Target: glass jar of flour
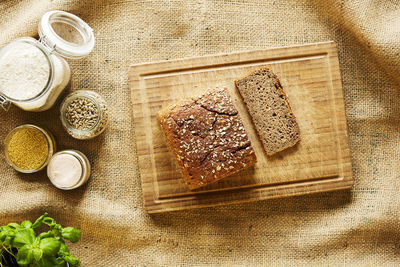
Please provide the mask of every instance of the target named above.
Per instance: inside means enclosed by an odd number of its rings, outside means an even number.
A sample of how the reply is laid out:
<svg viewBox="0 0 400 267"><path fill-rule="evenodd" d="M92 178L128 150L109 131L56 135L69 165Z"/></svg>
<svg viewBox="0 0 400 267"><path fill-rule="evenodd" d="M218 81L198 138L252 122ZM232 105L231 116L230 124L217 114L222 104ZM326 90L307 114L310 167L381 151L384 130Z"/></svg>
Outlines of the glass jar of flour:
<svg viewBox="0 0 400 267"><path fill-rule="evenodd" d="M31 111L44 111L50 109L64 90L70 79L70 69L68 64L64 58L77 59L87 56L92 50L94 46L94 39L93 30L80 18L72 14L62 11L50 11L43 15L38 25L39 40L30 37L20 38L0 48L0 105L7 111L11 102L24 110Z"/></svg>

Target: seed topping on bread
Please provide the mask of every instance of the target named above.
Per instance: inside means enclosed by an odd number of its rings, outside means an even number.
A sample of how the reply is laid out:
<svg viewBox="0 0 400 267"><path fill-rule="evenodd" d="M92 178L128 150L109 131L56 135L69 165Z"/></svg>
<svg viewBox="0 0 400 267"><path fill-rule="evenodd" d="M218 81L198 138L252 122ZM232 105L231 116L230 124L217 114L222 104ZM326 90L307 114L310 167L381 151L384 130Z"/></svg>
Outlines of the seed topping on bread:
<svg viewBox="0 0 400 267"><path fill-rule="evenodd" d="M254 164L256 160L255 154L241 120L235 107L230 97L225 89L213 89L198 97L188 100L183 101L164 110L159 115L159 119L171 149L174 153L177 159L189 188L193 189L216 181Z"/></svg>

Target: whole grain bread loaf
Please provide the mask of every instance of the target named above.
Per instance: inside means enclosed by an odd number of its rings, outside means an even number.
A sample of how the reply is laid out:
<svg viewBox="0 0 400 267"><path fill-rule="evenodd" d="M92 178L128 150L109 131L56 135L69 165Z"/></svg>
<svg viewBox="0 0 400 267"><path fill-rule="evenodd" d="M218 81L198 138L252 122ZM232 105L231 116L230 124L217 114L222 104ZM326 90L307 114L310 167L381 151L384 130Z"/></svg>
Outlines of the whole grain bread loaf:
<svg viewBox="0 0 400 267"><path fill-rule="evenodd" d="M257 132L262 142L265 151L268 155L272 155L278 152L293 146L300 140L300 130L285 93L277 76L269 69L265 67L253 72L241 79L235 80L235 84L243 99L251 116Z"/></svg>
<svg viewBox="0 0 400 267"><path fill-rule="evenodd" d="M174 104L163 109L158 114L158 119L165 135L167 142L177 161L187 184L190 189L195 189L217 181L227 176L231 175L256 163L256 156L238 113L226 89L216 89L208 91L204 94L200 96Z"/></svg>

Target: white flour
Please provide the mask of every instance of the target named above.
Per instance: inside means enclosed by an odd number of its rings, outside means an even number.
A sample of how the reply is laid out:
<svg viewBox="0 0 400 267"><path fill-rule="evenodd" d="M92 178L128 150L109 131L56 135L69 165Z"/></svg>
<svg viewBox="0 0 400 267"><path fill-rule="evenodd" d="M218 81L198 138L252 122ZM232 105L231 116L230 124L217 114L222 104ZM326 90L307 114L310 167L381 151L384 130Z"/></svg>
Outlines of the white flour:
<svg viewBox="0 0 400 267"><path fill-rule="evenodd" d="M11 98L19 100L26 100L34 97L41 93L41 92L45 87L49 79L50 67L46 57L40 49L31 44L20 42L12 45L0 56L0 92Z"/></svg>

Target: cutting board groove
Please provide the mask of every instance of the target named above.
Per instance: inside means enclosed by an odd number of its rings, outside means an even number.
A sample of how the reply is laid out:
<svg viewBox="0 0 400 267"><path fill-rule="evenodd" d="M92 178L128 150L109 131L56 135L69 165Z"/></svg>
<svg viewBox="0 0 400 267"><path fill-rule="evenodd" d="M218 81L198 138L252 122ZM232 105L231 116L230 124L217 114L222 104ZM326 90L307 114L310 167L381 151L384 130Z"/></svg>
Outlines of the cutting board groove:
<svg viewBox="0 0 400 267"><path fill-rule="evenodd" d="M332 42L314 44L191 58L139 64L130 67L129 76L139 169L141 176L145 208L150 213L202 207L321 192L350 188L353 183L346 121L336 44ZM168 148L156 118L157 112L165 106L183 99L201 94L205 90L217 86L227 87L235 105L238 110L258 158L258 162L254 167L240 172L216 183L195 191L190 191L185 184L174 158ZM301 131L301 140L298 145L271 157L266 156L244 104L234 85L234 80L262 66L268 66L277 74L287 94Z"/></svg>

